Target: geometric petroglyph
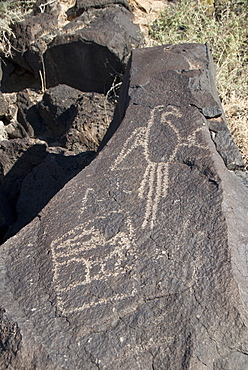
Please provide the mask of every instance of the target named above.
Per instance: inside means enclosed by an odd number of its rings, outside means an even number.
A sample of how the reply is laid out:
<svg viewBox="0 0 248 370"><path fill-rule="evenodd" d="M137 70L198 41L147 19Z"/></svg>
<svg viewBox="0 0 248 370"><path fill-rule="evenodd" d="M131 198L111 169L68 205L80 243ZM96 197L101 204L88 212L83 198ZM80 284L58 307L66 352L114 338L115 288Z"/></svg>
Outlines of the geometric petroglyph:
<svg viewBox="0 0 248 370"><path fill-rule="evenodd" d="M51 246L54 270L54 276L53 281L57 296L57 304L59 309L65 314L73 313L111 302L113 303L136 295L136 287L137 283L135 274L136 268L135 269L137 250L133 237L133 232L131 224L127 221L128 232L119 231L114 237L107 240L103 234L93 226L85 224L76 227L58 239L52 242Z"/></svg>
<svg viewBox="0 0 248 370"><path fill-rule="evenodd" d="M186 145L189 146L193 145L203 148L196 143L196 133L202 130L201 127L194 131L187 139L181 137L180 132L173 123L173 119L183 117L178 108L172 105L167 106L159 105L152 109L150 117L146 126L139 127L133 131L132 135L126 140L120 153L116 159L111 170L121 169L121 165L127 156L137 147L141 146L147 165L138 192L138 197L146 200L146 207L142 226L143 230L147 226L151 229L153 228L156 220L158 205L162 197L166 197L168 189L169 174L169 167L176 155L179 147ZM169 145L165 145L165 138L167 138Z"/></svg>

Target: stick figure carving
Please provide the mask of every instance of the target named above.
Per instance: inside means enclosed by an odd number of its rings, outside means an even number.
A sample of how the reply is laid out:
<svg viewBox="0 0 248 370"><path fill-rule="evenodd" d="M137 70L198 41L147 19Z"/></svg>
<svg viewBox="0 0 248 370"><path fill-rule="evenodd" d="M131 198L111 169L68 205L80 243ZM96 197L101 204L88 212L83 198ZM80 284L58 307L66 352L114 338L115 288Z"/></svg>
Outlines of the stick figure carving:
<svg viewBox="0 0 248 370"><path fill-rule="evenodd" d="M132 135L126 140L120 153L112 166L112 170L122 169L123 162L134 149L140 146L143 150L143 152L147 165L141 182L138 191L138 198L146 200L145 213L141 228L149 227L152 229L156 220L158 207L161 197L166 197L168 189L168 174L169 166L175 157L180 146L187 144L181 136L177 127L173 124L172 119L183 117L177 107L171 105L167 106L159 105L152 109L147 126L139 127L133 131ZM196 142L196 132L203 129L199 128L187 138L187 142L190 146Z"/></svg>

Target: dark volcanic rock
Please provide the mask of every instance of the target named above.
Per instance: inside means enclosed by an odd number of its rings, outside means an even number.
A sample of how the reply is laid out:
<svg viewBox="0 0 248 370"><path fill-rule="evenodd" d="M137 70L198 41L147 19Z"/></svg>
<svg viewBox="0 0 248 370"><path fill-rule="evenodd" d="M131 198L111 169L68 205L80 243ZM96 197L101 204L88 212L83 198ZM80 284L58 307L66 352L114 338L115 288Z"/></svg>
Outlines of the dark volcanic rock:
<svg viewBox="0 0 248 370"><path fill-rule="evenodd" d="M1 170L0 177L0 242L12 236L35 217L49 201L64 185L93 159L96 153L88 151L76 154L59 147L57 148L48 148L46 142L38 140L32 140L27 138L22 140L18 139L7 141L2 141L0 145L0 166Z"/></svg>
<svg viewBox="0 0 248 370"><path fill-rule="evenodd" d="M48 128L50 132L49 136L54 138L62 136L68 131L77 113L77 106L76 108L77 100L80 98L81 92L69 87L65 85L60 85L45 92L42 101L38 105L38 111L43 121L44 125Z"/></svg>
<svg viewBox="0 0 248 370"><path fill-rule="evenodd" d="M14 221L14 218L12 210L10 206L3 188L1 182L0 183L0 240L4 234L5 235L8 228Z"/></svg>
<svg viewBox="0 0 248 370"><path fill-rule="evenodd" d="M49 47L44 56L47 71L46 75L47 87L52 87L62 83L83 91L95 91L101 93L107 93L111 86L114 79L113 76L113 71L121 72L123 67L119 59L112 53L106 47L85 39L79 34L74 34L72 35L58 36Z"/></svg>
<svg viewBox="0 0 248 370"><path fill-rule="evenodd" d="M65 85L59 85L46 91L41 102L37 104L37 110L41 118L41 122L40 129L35 130L36 136L41 136L50 143L57 142L61 146L70 150L75 154L87 151L96 151L106 132L112 119L114 112L115 104L110 102L105 95L92 92L93 93L82 92Z"/></svg>
<svg viewBox="0 0 248 370"><path fill-rule="evenodd" d="M67 11L67 14L69 19L73 19L79 16L84 12L92 8L96 9L97 8L105 8L109 6L118 4L119 5L124 7L130 11L131 11L131 9L127 0L77 0L74 6Z"/></svg>
<svg viewBox="0 0 248 370"><path fill-rule="evenodd" d="M49 34L51 38L55 37L56 33L54 33L58 27L58 21L56 17L52 15L43 13L35 16L31 15L27 16L24 21L13 25L13 33L15 36L11 41L13 47L12 58L3 58L4 62L2 66L3 70L2 85L1 90L5 92L19 91L27 87L40 88L41 86L41 78L44 73L43 54L47 46L47 42L41 38L45 34Z"/></svg>
<svg viewBox="0 0 248 370"><path fill-rule="evenodd" d="M54 153L47 151L44 160L31 169L24 179L19 179L20 188L18 193L18 197L14 205L15 213L15 219L9 219L7 231L4 227L3 241L14 235L23 227L39 214L39 213L55 194L74 176L83 168L89 164L94 157L95 153L93 152L86 152L76 155L72 155L71 152L61 150L59 147L58 150L54 150ZM19 163L17 165L18 168Z"/></svg>
<svg viewBox="0 0 248 370"><path fill-rule="evenodd" d="M46 68L46 79L48 87L55 86L58 84L66 84L82 91L93 91L106 94L118 74L122 73L132 48L138 47L141 42L141 37L138 26L133 24L131 18L131 14L126 9L118 7L102 9L94 9L90 10L66 25L63 29L62 35L57 36L48 46L48 48L44 55L44 60Z"/></svg>
<svg viewBox="0 0 248 370"><path fill-rule="evenodd" d="M2 369L11 368L20 369L20 363L18 359L17 355L21 341L21 334L19 329L17 323L10 321L5 311L0 307L0 368Z"/></svg>
<svg viewBox="0 0 248 370"><path fill-rule="evenodd" d="M43 161L47 154L46 149L46 143L38 141L31 140L28 138L24 139L16 139L8 141L2 141L0 144L0 163L3 168L3 175L1 180L4 191L10 204L11 205L15 205L19 195L22 183L27 174L32 171L32 169Z"/></svg>
<svg viewBox="0 0 248 370"><path fill-rule="evenodd" d="M80 98L77 102L77 114L69 130L59 141L61 145L77 154L87 151L97 151L98 147L107 131L109 125L113 118L115 106L115 104L109 101L104 95L96 93L82 93Z"/></svg>
<svg viewBox="0 0 248 370"><path fill-rule="evenodd" d="M46 91L41 101L36 104L30 100L30 95L34 100L39 97L28 90L9 96L16 104L11 116L8 108L4 116L5 121L10 114L8 125L4 126L11 140L2 142L0 146L0 164L1 168L0 189L0 241L13 235L34 218L48 202L64 185L93 159L101 141L107 130L112 119L115 106L103 94L82 92L65 85L60 85ZM34 136L42 139L31 139L27 136Z"/></svg>
<svg viewBox="0 0 248 370"><path fill-rule="evenodd" d="M93 91L106 94L118 76L123 73L131 49L140 45L142 37L138 26L132 23L132 14L127 8L127 1L113 1L106 3L102 2L102 6L91 7L85 4L86 11L79 17L63 26L58 22L58 18L51 7L51 14L45 13L35 13L26 17L25 21L13 25L13 32L15 37L11 42L13 46L12 56L4 59L1 91L8 92L19 91L27 87L42 89L53 87L59 84L65 84L83 91ZM43 6L49 12L49 3L39 5L37 9ZM118 6L119 3L126 6Z"/></svg>
<svg viewBox="0 0 248 370"><path fill-rule="evenodd" d="M90 9L75 20L67 24L62 30L67 34L72 34L75 32L81 35L85 39L107 47L112 53L114 53L122 63L126 62L132 48L136 48L142 43L142 37L139 31L139 27L132 23L133 15L124 8L118 7L109 7L111 8L97 9ZM114 71L112 68L112 75Z"/></svg>
<svg viewBox="0 0 248 370"><path fill-rule="evenodd" d="M248 191L232 172L228 171L211 138L205 115L220 115L221 107L213 91L210 57L206 45L190 44L139 50L134 51L130 68L127 72L122 97L115 117L126 115L121 123L117 120L112 124L111 132L117 130L95 160L68 183L33 221L3 245L1 250L0 303L11 321L17 323L23 338L15 357L25 369L171 369L235 369L246 370L248 366L248 331L247 310L248 298L247 279ZM201 78L201 98L194 87L199 83Z"/></svg>
<svg viewBox="0 0 248 370"><path fill-rule="evenodd" d="M238 170L244 168L245 164L241 154L238 149L234 142L231 134L226 124L223 119L218 120L208 120L208 125L211 132L211 135L214 142L217 150L222 157L228 169L233 170Z"/></svg>
<svg viewBox="0 0 248 370"><path fill-rule="evenodd" d="M21 125L25 131L26 135L30 137L34 137L34 130L32 126L27 119L27 113L30 107L33 105L29 97L29 95L26 91L22 91L17 94L17 105L18 109L17 116L17 120Z"/></svg>

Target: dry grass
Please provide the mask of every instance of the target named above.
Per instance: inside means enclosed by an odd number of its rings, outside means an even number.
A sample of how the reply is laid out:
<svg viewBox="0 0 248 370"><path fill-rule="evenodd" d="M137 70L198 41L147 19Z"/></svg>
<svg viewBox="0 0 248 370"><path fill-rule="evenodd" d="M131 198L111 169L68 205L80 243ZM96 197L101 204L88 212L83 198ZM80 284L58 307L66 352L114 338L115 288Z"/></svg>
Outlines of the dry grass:
<svg viewBox="0 0 248 370"><path fill-rule="evenodd" d="M191 42L209 43L211 48L216 66L216 73L217 87L225 110L230 130L244 158L248 169L248 118L247 114L248 90L248 4L247 0L242 1L236 0L223 0L215 1L215 8L212 1L200 1L180 0L174 5L168 6L159 16L157 20L150 26L150 36L154 44L178 43Z"/></svg>
<svg viewBox="0 0 248 370"><path fill-rule="evenodd" d="M23 20L24 16L30 11L35 3L35 0L0 0L0 53L6 57L12 56L12 46L9 40L11 36L13 37L15 36L12 31L11 26L13 23Z"/></svg>
<svg viewBox="0 0 248 370"><path fill-rule="evenodd" d="M244 98L236 98L234 97L227 100L223 105L227 118L229 128L237 145L239 148L242 155L246 162L246 168L248 171L248 97Z"/></svg>

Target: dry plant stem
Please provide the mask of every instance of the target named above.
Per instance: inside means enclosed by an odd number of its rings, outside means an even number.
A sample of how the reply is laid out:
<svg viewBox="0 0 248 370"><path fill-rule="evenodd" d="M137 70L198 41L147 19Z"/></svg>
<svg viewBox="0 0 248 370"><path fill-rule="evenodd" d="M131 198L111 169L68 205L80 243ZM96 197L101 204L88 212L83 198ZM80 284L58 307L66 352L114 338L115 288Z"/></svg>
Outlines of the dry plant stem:
<svg viewBox="0 0 248 370"><path fill-rule="evenodd" d="M117 95L115 93L116 90L119 89L122 84L122 82L120 82L116 84L114 82L113 84L109 90L106 95L106 99L107 99L109 98L111 93L114 92L115 97L117 97Z"/></svg>
<svg viewBox="0 0 248 370"><path fill-rule="evenodd" d="M87 133L87 134L90 139L91 140L95 143L97 147L99 146L99 142L93 137L90 131L87 126L88 125L84 125L84 129Z"/></svg>
<svg viewBox="0 0 248 370"><path fill-rule="evenodd" d="M15 37L11 27L14 23L19 22L23 20L26 14L27 14L31 11L32 7L35 3L35 0L26 1L18 0L6 0L4 1L0 1L0 41L1 53L6 57L11 57L12 53L13 45L11 45L10 37Z"/></svg>
<svg viewBox="0 0 248 370"><path fill-rule="evenodd" d="M48 3L42 4L40 5L39 8L41 12L42 13L46 12L45 11L46 6L49 5L54 4L52 3L56 2L56 0L51 0L47 2Z"/></svg>
<svg viewBox="0 0 248 370"><path fill-rule="evenodd" d="M43 54L41 57L42 66L42 70L39 70L39 72L41 83L41 87L42 93L44 93L46 89L46 73L44 61Z"/></svg>

